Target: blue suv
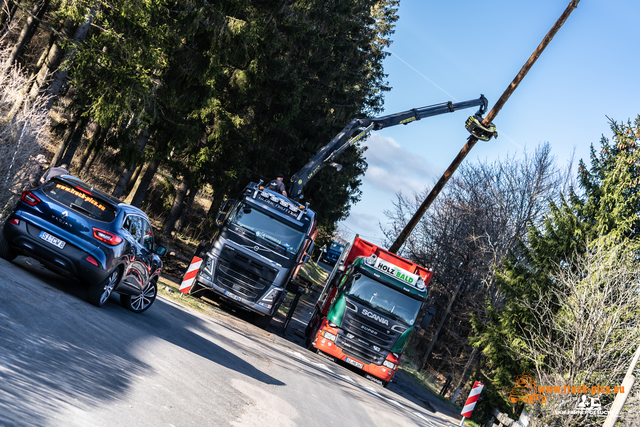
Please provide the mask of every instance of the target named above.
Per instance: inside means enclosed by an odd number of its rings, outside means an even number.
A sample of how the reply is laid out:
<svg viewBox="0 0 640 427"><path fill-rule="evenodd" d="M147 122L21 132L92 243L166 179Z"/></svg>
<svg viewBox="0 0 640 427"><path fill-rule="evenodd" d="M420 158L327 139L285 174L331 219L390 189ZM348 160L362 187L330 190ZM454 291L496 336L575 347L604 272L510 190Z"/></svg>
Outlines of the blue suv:
<svg viewBox="0 0 640 427"><path fill-rule="evenodd" d="M76 177L67 175L54 178L35 189L24 192L16 207L6 222L0 235L0 257L10 261L20 254L36 259L49 269L66 276L76 277L88 284L87 300L98 307L105 303L113 291L119 292L122 306L136 313L142 313L152 305L157 295L157 283L163 264L159 257L167 251L164 247L155 245L152 227L146 214L142 211L94 188Z"/></svg>

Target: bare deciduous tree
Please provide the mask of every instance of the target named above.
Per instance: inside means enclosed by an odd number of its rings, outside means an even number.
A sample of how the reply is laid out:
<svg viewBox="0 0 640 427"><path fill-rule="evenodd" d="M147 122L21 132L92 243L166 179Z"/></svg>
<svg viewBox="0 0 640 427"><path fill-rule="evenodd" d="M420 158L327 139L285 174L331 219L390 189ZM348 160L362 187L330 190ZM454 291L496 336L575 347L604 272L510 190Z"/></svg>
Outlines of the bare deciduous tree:
<svg viewBox="0 0 640 427"><path fill-rule="evenodd" d="M454 391L464 385L477 359L468 342L468 336L472 332L470 321L472 315L482 318L486 317L486 299L499 306L502 297L494 283L495 270L504 260L510 251L516 250L516 241L526 238L527 225L539 221L547 206L549 198L554 198L561 192L567 175L561 173L550 153L550 144L542 144L532 153L525 152L523 158L508 157L501 161L462 165L407 240L402 254L416 262L433 270L435 274L430 287L431 302L437 309L434 325L423 338L417 349L425 362L432 348L433 355L429 364L438 371L445 369L455 378ZM422 201L424 195L416 195L413 200L399 193L394 212L385 212L393 227L385 231L388 241L392 241Z"/></svg>
<svg viewBox="0 0 640 427"><path fill-rule="evenodd" d="M42 97L36 98L33 102L23 103L19 110L10 117L6 116L21 95L28 81L19 68L8 63L9 51L0 51L0 160L0 215L0 219L10 209L22 190L27 187L30 181L38 177L41 170L40 164L36 160L36 156L44 152L43 148L48 140L48 114L43 108L47 100Z"/></svg>
<svg viewBox="0 0 640 427"><path fill-rule="evenodd" d="M637 261L637 249L628 242L617 242L607 237L590 244L585 254L577 257L571 264L558 266L552 277L556 285L550 292L541 293L536 301L521 301L534 315L537 321L521 331L522 340L516 342L514 350L532 362L536 368L539 385L552 386L608 386L612 388L621 384L632 356L640 340L640 265ZM539 410L535 425L555 425L559 422L564 426L587 425L592 416L588 414L558 414L557 411L576 410L581 394L547 393L547 401ZM599 399L604 411L613 403L614 394L601 394L596 391L594 396Z"/></svg>

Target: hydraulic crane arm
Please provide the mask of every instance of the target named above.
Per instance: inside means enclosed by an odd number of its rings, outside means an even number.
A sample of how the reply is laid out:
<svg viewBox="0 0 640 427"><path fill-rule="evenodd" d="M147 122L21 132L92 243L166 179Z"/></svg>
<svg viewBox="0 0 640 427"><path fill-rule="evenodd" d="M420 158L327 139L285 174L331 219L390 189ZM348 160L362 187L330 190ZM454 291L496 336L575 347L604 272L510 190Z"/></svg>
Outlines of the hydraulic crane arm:
<svg viewBox="0 0 640 427"><path fill-rule="evenodd" d="M339 170L343 167L335 163L334 159L348 147L369 134L373 130L379 130L400 124L407 124L424 118L452 112L463 109L480 106L476 116L482 116L488 107L488 100L482 95L478 99L456 103L448 102L406 111L376 118L355 118L325 146L318 151L303 168L291 177L291 185L289 196L293 199L298 199L306 183L325 166L333 166Z"/></svg>

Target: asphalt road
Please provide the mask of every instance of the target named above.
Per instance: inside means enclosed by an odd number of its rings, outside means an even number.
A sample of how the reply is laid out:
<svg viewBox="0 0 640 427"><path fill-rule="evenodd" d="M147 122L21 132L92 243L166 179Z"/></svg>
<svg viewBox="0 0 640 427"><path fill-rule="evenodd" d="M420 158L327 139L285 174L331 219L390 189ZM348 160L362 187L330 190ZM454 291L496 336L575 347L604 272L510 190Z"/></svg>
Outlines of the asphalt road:
<svg viewBox="0 0 640 427"><path fill-rule="evenodd" d="M33 260L19 256L14 262L0 261L0 425L7 426L372 426L451 426L460 424L457 416L414 389L401 376L386 389L319 355L309 352L300 345L302 321L294 318L285 336L276 332L276 326L264 331L220 309L213 315L201 313L162 297L145 313L138 315L121 308L117 293L100 309L84 301L86 287L49 271Z"/></svg>

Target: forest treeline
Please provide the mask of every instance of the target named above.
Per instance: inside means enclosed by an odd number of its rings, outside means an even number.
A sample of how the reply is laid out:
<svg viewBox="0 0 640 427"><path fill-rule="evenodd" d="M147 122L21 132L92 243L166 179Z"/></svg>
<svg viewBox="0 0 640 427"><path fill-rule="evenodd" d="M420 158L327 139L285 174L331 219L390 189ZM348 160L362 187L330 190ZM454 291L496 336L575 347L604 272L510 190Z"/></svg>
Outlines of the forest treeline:
<svg viewBox="0 0 640 427"><path fill-rule="evenodd" d="M227 0L134 1L4 0L0 12L0 31L5 70L17 68L30 79L2 108L4 124L39 99L51 117L50 165L71 164L71 172L89 181L97 180L96 157L116 177L100 184L105 190L139 207L159 169L171 176L163 182L163 234L169 234L198 191L206 188L211 201L210 220L224 198L237 194L249 181L270 180L281 172L287 179L296 172L352 118L380 112L387 89L382 64L397 18L398 0L303 0L285 1ZM307 185L304 197L319 214L320 226L330 234L336 222L348 214L350 206L360 198L360 179L367 166L361 147L352 147L341 155L342 171L324 170Z"/></svg>

